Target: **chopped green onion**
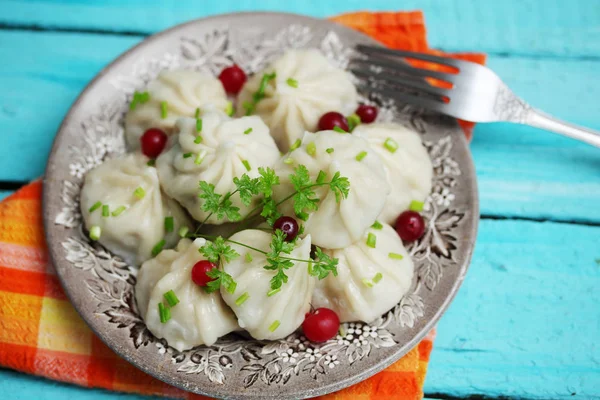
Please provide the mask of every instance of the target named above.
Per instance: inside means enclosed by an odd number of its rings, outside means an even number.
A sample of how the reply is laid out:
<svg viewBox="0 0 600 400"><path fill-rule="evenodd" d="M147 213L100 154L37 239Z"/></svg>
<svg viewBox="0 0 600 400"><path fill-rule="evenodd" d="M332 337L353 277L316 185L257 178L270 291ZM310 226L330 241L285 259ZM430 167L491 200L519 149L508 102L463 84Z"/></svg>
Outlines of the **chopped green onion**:
<svg viewBox="0 0 600 400"><path fill-rule="evenodd" d="M151 159L147 162L147 166L153 167L154 165L155 167L156 161L155 159Z"/></svg>
<svg viewBox="0 0 600 400"><path fill-rule="evenodd" d="M384 143L384 147L389 151L392 153L395 153L398 148L398 143L394 140L393 139L388 137L385 141Z"/></svg>
<svg viewBox="0 0 600 400"><path fill-rule="evenodd" d="M114 210L111 214L112 216L117 217L128 208L125 206L119 206L118 208Z"/></svg>
<svg viewBox="0 0 600 400"><path fill-rule="evenodd" d="M145 91L140 94L139 99L140 103L146 103L150 98L149 92Z"/></svg>
<svg viewBox="0 0 600 400"><path fill-rule="evenodd" d="M409 206L409 210L419 212L423 210L424 206L424 203L420 201L412 200Z"/></svg>
<svg viewBox="0 0 600 400"><path fill-rule="evenodd" d="M328 148L327 147L326 152L330 154L334 152L334 148Z"/></svg>
<svg viewBox="0 0 600 400"><path fill-rule="evenodd" d="M198 165L202 164L203 161L207 153L207 151L205 150L203 150L199 152L194 162L194 163Z"/></svg>
<svg viewBox="0 0 600 400"><path fill-rule="evenodd" d="M195 114L195 118L198 119L200 116L200 112L201 112L200 108L196 108Z"/></svg>
<svg viewBox="0 0 600 400"><path fill-rule="evenodd" d="M383 226L380 222L376 220L371 227L374 229L380 230L384 227Z"/></svg>
<svg viewBox="0 0 600 400"><path fill-rule="evenodd" d="M168 104L166 101L162 101L160 104L161 110L161 117L162 119L166 119L168 115Z"/></svg>
<svg viewBox="0 0 600 400"><path fill-rule="evenodd" d="M242 162L246 170L249 171L251 170L251 166L249 162L246 160L242 160Z"/></svg>
<svg viewBox="0 0 600 400"><path fill-rule="evenodd" d="M366 151L362 151L356 156L356 160L359 161L361 161L366 157L368 153Z"/></svg>
<svg viewBox="0 0 600 400"><path fill-rule="evenodd" d="M136 91L135 91L133 95L133 98L131 103L130 104L130 110L134 110L136 107L138 103L146 103L149 99L150 97L148 91L140 93Z"/></svg>
<svg viewBox="0 0 600 400"><path fill-rule="evenodd" d="M360 125L361 121L360 117L356 114L352 114L346 118L349 126L349 131L352 132L356 126Z"/></svg>
<svg viewBox="0 0 600 400"><path fill-rule="evenodd" d="M98 226L95 225L91 227L89 234L90 239L95 241L99 240L99 239L101 235L101 228Z"/></svg>
<svg viewBox="0 0 600 400"><path fill-rule="evenodd" d="M228 116L232 116L234 114L234 110L232 102L229 101L226 106L225 111L225 112Z"/></svg>
<svg viewBox="0 0 600 400"><path fill-rule="evenodd" d="M252 262L253 258L251 254L252 253L247 252L249 253L246 253L245 258L246 262Z"/></svg>
<svg viewBox="0 0 600 400"><path fill-rule="evenodd" d="M163 297L164 297L167 303L170 307L174 307L175 306L180 302L173 290L169 290L168 292L164 293Z"/></svg>
<svg viewBox="0 0 600 400"><path fill-rule="evenodd" d="M233 281L228 285L228 287L226 289L228 293L233 294L235 291L237 286L237 282Z"/></svg>
<svg viewBox="0 0 600 400"><path fill-rule="evenodd" d="M290 152L295 150L300 147L301 143L301 141L302 140L298 139L290 146Z"/></svg>
<svg viewBox="0 0 600 400"><path fill-rule="evenodd" d="M187 226L183 226L179 229L178 234L181 238L185 238L189 231L189 228Z"/></svg>
<svg viewBox="0 0 600 400"><path fill-rule="evenodd" d="M367 287L372 288L374 286L371 280L367 278L364 278L361 280L363 284Z"/></svg>
<svg viewBox="0 0 600 400"><path fill-rule="evenodd" d="M196 144L200 144L203 140L202 136L199 135L195 138L194 143Z"/></svg>
<svg viewBox="0 0 600 400"><path fill-rule="evenodd" d="M276 320L269 326L269 330L270 332L274 332L280 325L280 321L278 320Z"/></svg>
<svg viewBox="0 0 600 400"><path fill-rule="evenodd" d="M174 231L174 218L171 216L169 216L165 218L164 223L165 230L168 234L169 233Z"/></svg>
<svg viewBox="0 0 600 400"><path fill-rule="evenodd" d="M267 294L268 297L270 297L276 294L281 291L281 287L279 288L270 290Z"/></svg>
<svg viewBox="0 0 600 400"><path fill-rule="evenodd" d="M316 144L313 142L311 142L307 144L306 149L307 154L314 156L316 153Z"/></svg>
<svg viewBox="0 0 600 400"><path fill-rule="evenodd" d="M283 162L288 165L290 165L294 163L294 159L293 159L289 157L287 158L283 161Z"/></svg>
<svg viewBox="0 0 600 400"><path fill-rule="evenodd" d="M405 257L402 255L397 253L393 253L391 251L388 255L389 258L397 260L401 260Z"/></svg>
<svg viewBox="0 0 600 400"><path fill-rule="evenodd" d="M201 132L202 130L203 124L203 120L201 118L197 118L196 121L196 132Z"/></svg>
<svg viewBox="0 0 600 400"><path fill-rule="evenodd" d="M137 187L134 192L134 194L138 199L142 199L144 198L146 194L145 190L141 187Z"/></svg>
<svg viewBox="0 0 600 400"><path fill-rule="evenodd" d="M310 276L314 276L314 272L313 265L312 261L309 261L308 264L308 273Z"/></svg>
<svg viewBox="0 0 600 400"><path fill-rule="evenodd" d="M109 205L104 204L102 207L102 217L109 217L110 215Z"/></svg>
<svg viewBox="0 0 600 400"><path fill-rule="evenodd" d="M158 305L160 320L161 323L165 323L171 319L171 316L170 309L164 306L164 305L161 301Z"/></svg>
<svg viewBox="0 0 600 400"><path fill-rule="evenodd" d="M102 206L102 202L98 201L92 205L93 206L89 208L89 212L91 213L98 209Z"/></svg>
<svg viewBox="0 0 600 400"><path fill-rule="evenodd" d="M292 78L288 78L286 82L290 87L297 88L298 86L298 81Z"/></svg>
<svg viewBox="0 0 600 400"><path fill-rule="evenodd" d="M327 176L326 172L320 170L316 180L317 185L322 183L326 181L325 180Z"/></svg>
<svg viewBox="0 0 600 400"><path fill-rule="evenodd" d="M249 102L244 102L242 105L245 110L246 110L245 115L248 116L252 114L255 108L255 106L253 103Z"/></svg>
<svg viewBox="0 0 600 400"><path fill-rule="evenodd" d="M245 130L244 133L245 135L246 133L246 135L251 133L253 130L253 128L249 128Z"/></svg>
<svg viewBox="0 0 600 400"><path fill-rule="evenodd" d="M347 132L343 129L337 125L333 127L333 130L339 133L346 134L344 133L349 133Z"/></svg>
<svg viewBox="0 0 600 400"><path fill-rule="evenodd" d="M188 153L184 153L183 156L184 159L191 158L193 155L193 153L189 152Z"/></svg>
<svg viewBox="0 0 600 400"><path fill-rule="evenodd" d="M152 252L152 256L155 257L161 252L166 244L166 242L164 239L160 241L153 247Z"/></svg>
<svg viewBox="0 0 600 400"><path fill-rule="evenodd" d="M235 300L235 304L238 306L240 306L250 297L248 293L249 292L245 292Z"/></svg>
<svg viewBox="0 0 600 400"><path fill-rule="evenodd" d="M366 242L367 246L371 247L372 248L376 248L376 235L375 235L372 233L368 233L368 236Z"/></svg>
<svg viewBox="0 0 600 400"><path fill-rule="evenodd" d="M378 272L373 278L372 280L374 283L378 283L383 277L382 273Z"/></svg>

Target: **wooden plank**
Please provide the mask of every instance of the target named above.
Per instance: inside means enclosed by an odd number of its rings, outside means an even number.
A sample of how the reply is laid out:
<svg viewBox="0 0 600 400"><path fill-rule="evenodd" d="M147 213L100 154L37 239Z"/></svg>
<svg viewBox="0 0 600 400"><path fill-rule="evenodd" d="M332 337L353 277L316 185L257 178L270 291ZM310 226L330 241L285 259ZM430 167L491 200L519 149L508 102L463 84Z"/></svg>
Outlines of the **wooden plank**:
<svg viewBox="0 0 600 400"><path fill-rule="evenodd" d="M151 2L145 0L92 2L84 0L61 1L41 0L34 2L10 0L3 2L0 23L78 29L129 31L152 33L191 19L227 12L261 10L300 13L321 17L367 8L373 10L421 9L425 12L431 45L450 50L484 51L494 53L508 53L597 57L600 52L600 30L597 25L600 20L600 9L596 0L575 0L567 2L560 0L511 0L488 2L476 0L405 0L400 3L390 0L372 0L366 3L362 0L347 0L343 2L325 2L318 0L283 2L276 0L262 0L259 7L255 0L227 0L199 3L194 0L186 0Z"/></svg>
<svg viewBox="0 0 600 400"><path fill-rule="evenodd" d="M474 258L463 285L452 305L440 322L426 382L425 392L463 396L478 393L491 397L505 395L516 398L588 398L600 397L600 347L596 344L600 331L600 227L580 226L565 224L516 221L496 221L484 220L481 224Z"/></svg>
<svg viewBox="0 0 600 400"><path fill-rule="evenodd" d="M137 42L138 38L88 34L13 32L0 32L0 41L3 45L3 53L10 63L5 63L0 71L0 85L3 89L3 97L0 101L0 122L5 133L0 151L0 179L17 181L34 179L42 174L53 137L63 117L78 94L92 77L113 58ZM596 149L546 132L519 126L503 124L478 125L472 148L478 172L482 214L600 221L600 208L596 207L600 192L599 160ZM600 96L600 83L597 79L600 60L544 59L494 56L490 58L490 65L520 94L542 108L561 117L599 129L597 101Z"/></svg>

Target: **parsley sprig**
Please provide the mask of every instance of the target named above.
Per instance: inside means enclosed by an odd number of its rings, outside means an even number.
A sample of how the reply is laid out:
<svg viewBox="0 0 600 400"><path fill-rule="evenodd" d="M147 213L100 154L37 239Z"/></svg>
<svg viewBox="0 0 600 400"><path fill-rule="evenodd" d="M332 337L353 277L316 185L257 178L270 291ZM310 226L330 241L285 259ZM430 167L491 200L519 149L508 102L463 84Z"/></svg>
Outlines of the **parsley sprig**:
<svg viewBox="0 0 600 400"><path fill-rule="evenodd" d="M228 245L222 237L217 237L214 241L208 242L198 250L210 261L218 266L206 273L210 278L214 278L205 287L205 291L209 293L216 292L222 285L229 293L234 294L237 284L231 275L226 272L222 269L222 265L227 262L230 262L240 256L230 245Z"/></svg>

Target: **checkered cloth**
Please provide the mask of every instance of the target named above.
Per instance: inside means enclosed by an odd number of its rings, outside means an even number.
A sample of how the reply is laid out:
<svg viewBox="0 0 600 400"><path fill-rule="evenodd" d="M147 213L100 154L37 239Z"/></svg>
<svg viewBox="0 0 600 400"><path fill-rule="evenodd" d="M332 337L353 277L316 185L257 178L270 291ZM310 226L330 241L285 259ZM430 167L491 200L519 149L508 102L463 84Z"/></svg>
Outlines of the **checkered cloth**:
<svg viewBox="0 0 600 400"><path fill-rule="evenodd" d="M203 398L170 386L147 375L117 356L94 335L69 303L60 285L53 266L49 262L43 231L41 204L42 182L36 181L23 188L0 203L0 366L69 383L112 390L184 398ZM416 347L386 370L356 385L321 398L325 399L420 399L434 334L430 334ZM368 34L390 47L428 52L422 13L418 12L382 13L359 12L335 17L333 20ZM477 54L463 54L454 56L482 63L485 56ZM468 136L472 125L464 124Z"/></svg>

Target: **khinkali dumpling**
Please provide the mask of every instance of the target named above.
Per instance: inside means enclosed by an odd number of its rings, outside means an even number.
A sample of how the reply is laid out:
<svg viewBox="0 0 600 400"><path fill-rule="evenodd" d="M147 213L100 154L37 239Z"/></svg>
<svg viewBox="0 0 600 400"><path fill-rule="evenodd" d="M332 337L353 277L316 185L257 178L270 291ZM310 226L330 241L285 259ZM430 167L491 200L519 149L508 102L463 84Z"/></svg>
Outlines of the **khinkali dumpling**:
<svg viewBox="0 0 600 400"><path fill-rule="evenodd" d="M156 168L147 165L148 158L138 153L132 153L119 158L109 159L89 172L86 176L80 198L81 212L87 229L97 226L101 231L99 242L112 252L118 255L131 264L138 265L151 257L152 249L163 240L165 248L174 246L179 238L178 231L182 226L193 227L193 223L178 203L161 192ZM171 232L166 232L167 217L174 219ZM103 206L108 206L108 216L103 216Z"/></svg>
<svg viewBox="0 0 600 400"><path fill-rule="evenodd" d="M270 296L266 295L270 290L270 280L276 275L276 271L268 270L263 267L268 264L265 255L230 242L231 247L235 249L241 256L230 262L225 264L224 270L230 274L237 283L236 291L232 295L221 287L221 294L226 303L232 308L238 319L239 326L248 331L251 336L257 339L280 339L294 332L302 323L306 314L310 309L310 303L316 279L308 273L308 263L296 262L294 266L285 270L288 279L287 283L283 283L279 292ZM264 251L269 252L272 235L264 231L248 229L237 233L230 238L231 241L243 243ZM305 239L297 239L296 248L287 257L309 260L311 248L311 239L308 235Z"/></svg>
<svg viewBox="0 0 600 400"><path fill-rule="evenodd" d="M144 103L137 102L127 114L125 120L125 134L128 145L133 149L140 149L140 138L148 128L159 128L163 130L169 135L173 133L176 120L181 116L195 117L197 107L202 109L209 105L221 110L225 111L229 104L224 88L219 80L209 75L200 72L188 70L162 71L156 79L150 82L146 89L150 98ZM166 102L166 117L162 118L161 102Z"/></svg>
<svg viewBox="0 0 600 400"><path fill-rule="evenodd" d="M264 70L256 74L247 81L239 95L237 105L238 116L247 113L244 104L253 104L253 95L259 90L264 75L275 73L275 78L268 81L264 92L265 97L257 102L252 112L260 116L271 129L271 133L282 151L287 151L297 139L301 139L305 131L315 132L321 115L331 111L337 111L345 115L351 114L357 107L357 92L349 73L333 65L316 49L290 50Z"/></svg>
<svg viewBox="0 0 600 400"><path fill-rule="evenodd" d="M418 133L398 124L390 123L362 124L355 128L352 134L366 138L371 147L382 159L391 187L391 191L381 214L378 218L382 221L391 224L395 222L400 213L408 209L411 202L415 201L424 202L431 190L433 170L431 161Z"/></svg>
<svg viewBox="0 0 600 400"><path fill-rule="evenodd" d="M198 250L206 243L205 239L200 238L193 241L186 239L182 239L177 246L177 250L167 250L162 252L156 257L145 262L138 273L136 288L136 298L139 310L148 328L156 337L166 339L169 345L180 351L204 344L211 345L215 343L218 338L238 329L235 317L231 311L223 301L219 292L207 293L204 289L193 282L191 276L191 270L198 261L205 259ZM172 290L180 302L169 309L171 318L166 323L161 323L158 303L166 304L164 294Z"/></svg>
<svg viewBox="0 0 600 400"><path fill-rule="evenodd" d="M312 300L313 307L326 307L335 311L342 322L356 321L371 322L395 306L411 287L414 267L410 256L404 247L401 240L392 227L386 224L380 229L370 228L359 241L343 249L335 250L322 250L331 257L339 259L337 276L330 275L322 280L318 281ZM368 246L369 235L375 235L375 247Z"/></svg>
<svg viewBox="0 0 600 400"><path fill-rule="evenodd" d="M159 156L156 163L161 183L165 192L178 201L188 210L195 219L202 221L210 214L200 208L204 200L199 198L199 181L206 181L215 186L215 193L222 194L236 189L232 178L247 174L251 177L258 177L258 167L271 167L281 155L269 133L269 129L260 118L255 116L232 119L220 112L213 111L205 114L202 118L202 132L197 132L197 120L190 118L180 118L177 123L178 136L174 137L175 143L170 149ZM256 203L246 206L241 202L237 195L230 198L234 205L240 208L240 212L243 216L254 207ZM211 224L221 224L229 221L212 216L207 222ZM201 141L196 139L201 136Z"/></svg>
<svg viewBox="0 0 600 400"><path fill-rule="evenodd" d="M372 225L383 208L385 201L390 189L381 159L369 146L366 140L351 134L345 134L332 131L322 131L315 134L306 133L300 147L288 154L278 161L274 168L280 178L281 184L274 187L273 199L279 202L294 192L294 188L289 176L300 163L307 168L312 182L316 181L321 170L326 173L325 181L329 182L337 171L344 177L348 178L350 186L348 197L339 201L327 185L313 188L320 201L317 211L311 212L304 224L306 233L311 235L313 244L325 248L334 249L346 247L360 239L367 228ZM294 216L293 200L287 200L281 204L280 209L285 215Z"/></svg>

